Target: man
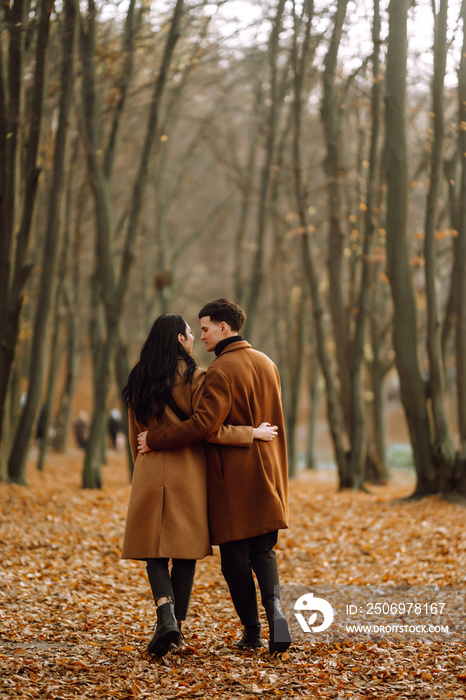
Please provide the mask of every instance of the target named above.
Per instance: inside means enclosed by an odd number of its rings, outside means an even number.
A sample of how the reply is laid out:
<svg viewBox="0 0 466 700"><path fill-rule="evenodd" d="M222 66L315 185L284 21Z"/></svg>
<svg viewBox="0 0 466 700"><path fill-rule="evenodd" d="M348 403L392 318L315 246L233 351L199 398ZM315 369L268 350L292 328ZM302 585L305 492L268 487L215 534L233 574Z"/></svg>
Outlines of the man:
<svg viewBox="0 0 466 700"><path fill-rule="evenodd" d="M225 423L240 425L258 425L267 419L278 428L278 436L270 442L254 441L249 448L207 444L209 515L212 543L220 545L222 572L228 584L234 605L244 627L243 637L235 645L238 649L263 647L254 580L252 572L256 574L269 626L269 648L272 653L285 651L291 643L288 625L280 606L279 577L274 549L279 529L287 528L288 508L287 500L288 474L284 425L281 403L279 374L275 365L266 355L255 350L239 334L246 317L244 311L234 302L221 298L207 304L199 313L202 331L201 338L208 352L215 352L216 356L206 373L203 395L197 410L191 418L177 425L141 433L138 439L140 451L176 448L207 438Z"/></svg>

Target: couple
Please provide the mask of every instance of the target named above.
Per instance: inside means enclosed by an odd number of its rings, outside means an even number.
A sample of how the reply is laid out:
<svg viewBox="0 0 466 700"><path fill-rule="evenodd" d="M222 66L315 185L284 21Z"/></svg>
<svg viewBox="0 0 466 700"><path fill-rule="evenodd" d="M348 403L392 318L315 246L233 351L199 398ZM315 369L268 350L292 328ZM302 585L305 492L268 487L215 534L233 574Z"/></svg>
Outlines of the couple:
<svg viewBox="0 0 466 700"><path fill-rule="evenodd" d="M267 356L253 349L239 334L246 315L237 304L226 299L217 299L203 307L199 313L203 341L208 352L214 352L216 357L206 372L198 367L191 355L194 337L182 316L164 315L156 320L142 349L140 359L130 374L123 396L129 409L130 440L135 466L121 558L146 560L148 577L157 610L157 626L147 651L156 656L163 656L169 649L181 646L181 622L186 619L197 560L212 553L211 543L220 545L222 572L229 587L233 603L244 628L242 638L234 644L239 649L263 647L253 571L256 575L269 626L269 651L285 651L291 643L287 622L280 607L279 579L274 549L279 529L287 528L287 460L278 370Z"/></svg>

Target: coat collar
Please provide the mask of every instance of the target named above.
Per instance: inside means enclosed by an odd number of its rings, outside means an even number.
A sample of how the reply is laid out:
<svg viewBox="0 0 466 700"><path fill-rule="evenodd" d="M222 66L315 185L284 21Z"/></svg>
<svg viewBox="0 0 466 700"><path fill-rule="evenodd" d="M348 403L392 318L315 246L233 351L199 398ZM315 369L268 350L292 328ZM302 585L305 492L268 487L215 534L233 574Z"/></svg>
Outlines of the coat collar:
<svg viewBox="0 0 466 700"><path fill-rule="evenodd" d="M216 346L214 351L216 356L218 357L228 345L244 340L241 335L237 334L226 338L218 342Z"/></svg>
<svg viewBox="0 0 466 700"><path fill-rule="evenodd" d="M214 358L213 363L217 359L229 352L233 352L237 350L248 349L252 347L247 341L243 340L238 340L240 341L233 342L227 345L221 352L218 356Z"/></svg>

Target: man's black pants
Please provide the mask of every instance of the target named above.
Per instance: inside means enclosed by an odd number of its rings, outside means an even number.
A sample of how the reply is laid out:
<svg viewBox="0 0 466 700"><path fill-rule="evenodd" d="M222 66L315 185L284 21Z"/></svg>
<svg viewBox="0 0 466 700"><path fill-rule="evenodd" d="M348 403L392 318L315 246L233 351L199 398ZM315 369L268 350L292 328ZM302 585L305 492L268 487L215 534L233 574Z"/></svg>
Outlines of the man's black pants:
<svg viewBox="0 0 466 700"><path fill-rule="evenodd" d="M222 572L229 587L232 600L238 615L243 625L259 625L259 619L255 585L252 572L256 574L261 593L262 604L266 605L267 601L279 597L279 579L275 552L272 548L277 544L278 531L268 533L246 539L229 542L220 545L221 561Z"/></svg>

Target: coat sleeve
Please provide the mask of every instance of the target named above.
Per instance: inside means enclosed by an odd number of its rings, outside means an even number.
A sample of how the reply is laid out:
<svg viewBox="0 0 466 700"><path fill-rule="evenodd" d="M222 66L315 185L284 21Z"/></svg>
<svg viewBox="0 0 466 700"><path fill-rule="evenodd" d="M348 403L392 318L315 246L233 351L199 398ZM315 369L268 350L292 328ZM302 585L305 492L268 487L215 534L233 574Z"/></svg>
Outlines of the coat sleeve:
<svg viewBox="0 0 466 700"><path fill-rule="evenodd" d="M219 370L209 370L205 374L204 390L194 413L189 419L178 424L163 428L149 430L146 437L147 446L152 450L169 449L177 448L200 441L217 432L224 423L231 410L231 391L229 383L224 374Z"/></svg>
<svg viewBox="0 0 466 700"><path fill-rule="evenodd" d="M206 438L206 441L210 443L227 445L241 447L250 447L253 443L253 426L239 426L227 424L220 427L218 431Z"/></svg>
<svg viewBox="0 0 466 700"><path fill-rule="evenodd" d="M133 410L129 407L128 413L129 435L129 441L134 464L136 460L138 453L138 445L137 438L140 431L137 425Z"/></svg>
<svg viewBox="0 0 466 700"><path fill-rule="evenodd" d="M244 426L227 424L222 426L214 433L206 438L207 442L215 444L221 444L240 447L250 447L253 443L253 426ZM192 385L192 406L195 413L202 398L204 388L205 372L203 372L194 377Z"/></svg>

